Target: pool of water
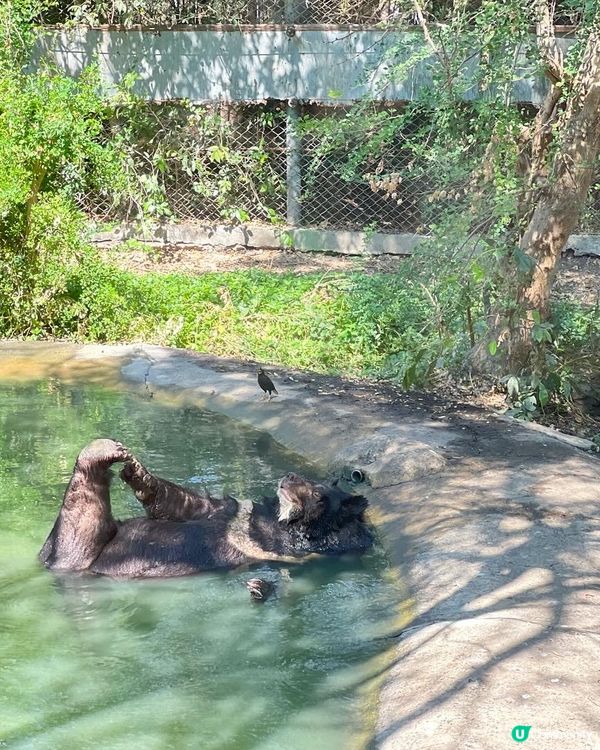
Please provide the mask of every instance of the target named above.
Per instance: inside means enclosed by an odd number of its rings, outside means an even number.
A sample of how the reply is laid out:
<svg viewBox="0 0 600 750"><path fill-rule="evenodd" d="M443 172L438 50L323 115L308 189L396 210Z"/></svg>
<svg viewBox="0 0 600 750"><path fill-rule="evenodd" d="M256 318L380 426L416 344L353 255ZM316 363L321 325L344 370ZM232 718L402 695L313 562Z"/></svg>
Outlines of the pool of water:
<svg viewBox="0 0 600 750"><path fill-rule="evenodd" d="M0 747L23 750L116 750L136 748L147 750L337 750L360 747L370 725L365 716L372 707L373 685L385 664L383 636L397 626L399 591L379 549L360 558L316 560L281 571L271 565L257 568L264 575L278 581L278 595L262 605L252 602L243 584L256 570L209 573L189 578L126 582L85 575L49 573L36 562L36 555L53 523L78 450L96 436L114 437L127 444L157 475L250 499L273 493L277 479L291 469L314 476L314 469L266 435L223 417L193 408L175 408L125 392L46 380L27 384L0 382ZM140 508L128 489L116 478L111 492L115 517L141 515Z"/></svg>

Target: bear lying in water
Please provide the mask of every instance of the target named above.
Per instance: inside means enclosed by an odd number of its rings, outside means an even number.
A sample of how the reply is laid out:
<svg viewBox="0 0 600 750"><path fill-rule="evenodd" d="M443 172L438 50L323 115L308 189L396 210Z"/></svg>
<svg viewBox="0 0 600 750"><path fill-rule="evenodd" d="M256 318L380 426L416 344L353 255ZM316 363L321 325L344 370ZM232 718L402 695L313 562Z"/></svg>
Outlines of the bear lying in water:
<svg viewBox="0 0 600 750"><path fill-rule="evenodd" d="M243 564L268 560L289 561L312 553L335 554L364 551L372 545L372 535L362 516L368 504L366 499L289 474L280 480L276 497L261 503L239 502L230 497L220 501L188 490L149 474L121 443L106 439L92 441L79 455L57 519L39 555L41 561L49 568L60 570L84 570L103 575L127 578L165 577L187 575L210 569L235 567ZM126 462L122 475L145 506L148 518L138 517L119 522L112 517L109 488L111 476L110 468L114 462Z"/></svg>

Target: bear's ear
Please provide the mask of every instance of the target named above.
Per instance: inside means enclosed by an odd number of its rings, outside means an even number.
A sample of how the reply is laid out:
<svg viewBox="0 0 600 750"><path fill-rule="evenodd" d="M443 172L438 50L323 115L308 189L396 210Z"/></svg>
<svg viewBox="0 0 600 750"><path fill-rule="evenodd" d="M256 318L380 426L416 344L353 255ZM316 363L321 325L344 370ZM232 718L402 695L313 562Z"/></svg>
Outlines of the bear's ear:
<svg viewBox="0 0 600 750"><path fill-rule="evenodd" d="M340 512L343 517L353 518L360 517L364 512L368 506L368 501L366 497L362 495L353 495L349 494L341 501Z"/></svg>

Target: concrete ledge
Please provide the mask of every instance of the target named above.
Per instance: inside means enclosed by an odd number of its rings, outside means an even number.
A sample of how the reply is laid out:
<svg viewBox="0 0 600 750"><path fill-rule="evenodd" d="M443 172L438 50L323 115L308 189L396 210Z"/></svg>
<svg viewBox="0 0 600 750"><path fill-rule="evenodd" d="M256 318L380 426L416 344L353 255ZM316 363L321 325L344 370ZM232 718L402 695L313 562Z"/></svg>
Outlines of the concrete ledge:
<svg viewBox="0 0 600 750"><path fill-rule="evenodd" d="M321 251L352 255L376 255L383 254L410 255L424 237L409 233L393 234L374 233L355 231L281 227L251 224L238 226L216 225L189 222L178 224L159 224L152 228L139 229L135 224L124 224L112 230L94 234L93 243L104 245L114 245L129 239L134 239L143 242L175 245L212 246L286 249L291 248L303 251L317 252Z"/></svg>
<svg viewBox="0 0 600 750"><path fill-rule="evenodd" d="M598 445L591 440L567 434L559 431L550 427L533 422L526 422L501 412L493 412L498 420L512 424L517 424L522 428L543 434L552 439L557 440L571 446L585 451L596 452L600 449Z"/></svg>
<svg viewBox="0 0 600 750"><path fill-rule="evenodd" d="M125 223L109 231L99 231L91 238L94 243L102 245L114 245L131 238L147 243L178 245L235 247L287 249L291 248L308 252L328 252L347 255L411 255L426 236L410 233L389 234L373 232L310 228L295 228L253 224L234 226L189 222L175 224L158 224L150 228L140 229L137 225ZM565 249L572 250L576 256L591 255L600 256L600 235L571 235Z"/></svg>
<svg viewBox="0 0 600 750"><path fill-rule="evenodd" d="M145 243L156 244L206 246L218 246L232 247L243 245L248 245L248 232L245 227L235 226L190 223L176 224L158 224L151 227L141 228L132 223L125 223L111 230L96 233L91 240L96 244L103 245L113 245L132 239ZM274 232L262 232L259 236L271 244L262 245L268 247L277 247Z"/></svg>
<svg viewBox="0 0 600 750"><path fill-rule="evenodd" d="M320 251L351 255L376 255L383 254L410 255L422 240L422 236L410 233L390 234L355 231L281 227L251 224L239 226L216 225L188 222L179 224L158 224L151 228L141 229L134 224L123 224L111 230L97 232L91 240L97 245L114 245L132 238L145 243L179 245L237 247L286 249L291 248L303 251L316 252Z"/></svg>
<svg viewBox="0 0 600 750"><path fill-rule="evenodd" d="M398 234L368 233L368 232L337 230L305 229L291 229L294 247L299 250L306 251L328 251L341 254L356 255L378 255L387 253L398 255L410 255L423 238L419 235L406 233Z"/></svg>
<svg viewBox="0 0 600 750"><path fill-rule="evenodd" d="M374 489L403 483L442 471L448 463L443 455L423 442L407 440L406 434L394 427L381 429L374 435L363 438L341 450L333 461L333 467L349 480L353 470L360 470Z"/></svg>

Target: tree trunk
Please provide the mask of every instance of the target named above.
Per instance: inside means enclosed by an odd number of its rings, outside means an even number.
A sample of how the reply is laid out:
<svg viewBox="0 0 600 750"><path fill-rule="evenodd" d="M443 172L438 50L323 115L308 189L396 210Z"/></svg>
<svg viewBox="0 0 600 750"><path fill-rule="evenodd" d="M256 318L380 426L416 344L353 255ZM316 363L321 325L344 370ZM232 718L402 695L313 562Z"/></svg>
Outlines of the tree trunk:
<svg viewBox="0 0 600 750"><path fill-rule="evenodd" d="M600 35L594 31L589 37L578 74L573 86L572 96L565 113L563 134L546 184L540 188L532 215L520 241L520 249L535 263L531 277L519 285L517 300L527 312L538 310L543 318L547 317L551 287L557 262L569 236L577 226L581 211L596 172L596 163L600 148Z"/></svg>
<svg viewBox="0 0 600 750"><path fill-rule="evenodd" d="M600 152L600 34L595 31L589 36L565 112L559 115L557 109L560 105L560 88L555 87L555 77L559 72L560 63L555 56L548 55L548 67L552 67L551 86L545 103L538 114L532 139L525 176L525 191L519 202L519 215L527 222L519 243L520 250L531 259L533 270L517 279L514 299L517 304L517 311L508 322L503 311L492 312L489 323L494 341L502 344L497 356L490 357L486 342L480 342L471 352L471 363L475 369L500 374L518 371L529 364L532 351L533 311L539 311L542 320L548 317L551 290L557 263L570 234L575 230L586 198L597 171L597 159ZM548 168L548 152L552 138L552 128L555 124L562 126L556 152ZM547 50L552 48L546 39Z"/></svg>

